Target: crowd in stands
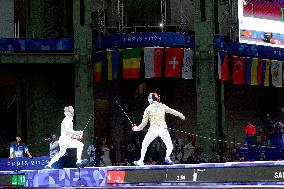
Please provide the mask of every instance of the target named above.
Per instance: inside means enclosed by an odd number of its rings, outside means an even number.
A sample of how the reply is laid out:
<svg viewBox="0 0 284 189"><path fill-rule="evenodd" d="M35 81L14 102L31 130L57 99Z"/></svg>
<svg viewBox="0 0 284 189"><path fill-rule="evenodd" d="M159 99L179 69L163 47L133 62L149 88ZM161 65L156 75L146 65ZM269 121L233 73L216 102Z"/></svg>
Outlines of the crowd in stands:
<svg viewBox="0 0 284 189"><path fill-rule="evenodd" d="M259 126L257 127L255 126L250 122L249 121L245 127L246 135L246 144L248 145L261 146L271 147L269 146L278 147L283 147L284 145L284 119L274 119L268 114L266 114L266 115Z"/></svg>
<svg viewBox="0 0 284 189"><path fill-rule="evenodd" d="M118 142L113 138L96 138L93 143L88 149L88 153L90 156L91 165L96 166L118 165L122 166L127 165L132 165L135 160L139 159L141 147L141 137L135 137L129 141L124 138ZM215 155L211 156L205 153L199 152L196 146L196 135L190 134L184 139L176 137L173 141L174 148L171 157L172 161L176 164L180 164L211 163L238 162L247 161L248 159L244 153L238 153L237 147L229 152L231 153L220 154L216 153ZM268 113L259 126L255 126L252 121L248 122L244 127L244 131L246 135L243 147L283 147L284 131L284 119L276 120L278 119L272 119ZM147 151L145 161L145 165L160 165L164 164L165 151L166 147L160 138L156 138L150 145ZM261 161L268 160L264 152L257 152L255 160ZM121 153L118 156L117 153Z"/></svg>
<svg viewBox="0 0 284 189"><path fill-rule="evenodd" d="M284 160L284 118L273 119L268 113L263 119L259 125L255 125L254 121L249 121L243 128L246 137L243 142L244 144L240 146L236 146L228 151L222 153L215 153L213 156L200 152L196 145L196 135L192 133L184 137L186 138L176 137L173 141L174 148L171 155L171 160L176 164L214 163L234 162L251 161ZM133 138L129 139L123 138L118 142L114 137L109 138L105 137L94 137L92 144L88 145L87 152L90 158L89 161L89 166L93 166L100 167L114 165L118 166L132 165L135 160L139 159L140 155L141 145L143 137L136 133ZM148 165L163 165L165 156L166 146L158 136L150 145L147 151L144 164ZM250 150L248 155L246 149L256 149L258 148L262 150ZM273 149L268 152L264 148L269 148ZM14 148L10 147L11 152L12 154ZM21 155L29 150L25 149ZM275 153L277 155L271 155L271 153ZM11 154L10 158L14 157ZM58 153L58 148L56 152Z"/></svg>

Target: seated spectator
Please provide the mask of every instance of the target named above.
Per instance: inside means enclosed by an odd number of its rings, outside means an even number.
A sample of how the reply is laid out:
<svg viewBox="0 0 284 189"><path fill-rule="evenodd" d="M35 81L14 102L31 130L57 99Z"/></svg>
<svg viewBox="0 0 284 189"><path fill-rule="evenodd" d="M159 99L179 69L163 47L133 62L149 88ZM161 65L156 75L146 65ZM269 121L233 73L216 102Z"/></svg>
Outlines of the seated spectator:
<svg viewBox="0 0 284 189"><path fill-rule="evenodd" d="M214 157L213 162L216 163L222 163L223 162L220 155L218 154L217 153Z"/></svg>
<svg viewBox="0 0 284 189"><path fill-rule="evenodd" d="M129 162L133 162L135 157L135 147L134 143L130 142L127 146L127 158Z"/></svg>
<svg viewBox="0 0 284 189"><path fill-rule="evenodd" d="M260 129L260 146L266 146L267 144L267 138L266 131L265 133L263 129Z"/></svg>
<svg viewBox="0 0 284 189"><path fill-rule="evenodd" d="M270 133L274 132L273 131L274 122L270 115L271 114L266 114L266 115L262 122L263 127L267 129L266 130Z"/></svg>
<svg viewBox="0 0 284 189"><path fill-rule="evenodd" d="M181 152L178 148L174 148L171 156L172 161L176 164L180 163L182 157L182 153Z"/></svg>
<svg viewBox="0 0 284 189"><path fill-rule="evenodd" d="M240 157L240 162L244 162L245 160L245 155L242 153Z"/></svg>
<svg viewBox="0 0 284 189"><path fill-rule="evenodd" d="M149 156L147 163L145 164L150 165L155 165L156 163L157 162L153 161L154 160L150 157Z"/></svg>
<svg viewBox="0 0 284 189"><path fill-rule="evenodd" d="M102 166L110 166L112 165L111 162L109 155L110 149L108 148L106 139L103 140L102 153L103 151L102 156Z"/></svg>
<svg viewBox="0 0 284 189"><path fill-rule="evenodd" d="M190 155L191 156L193 154L195 149L191 142L188 142L183 148L183 153L184 151L182 159L182 163L187 163L187 161Z"/></svg>
<svg viewBox="0 0 284 189"><path fill-rule="evenodd" d="M210 163L212 160L211 156L206 153L202 153L204 154L200 157L200 163Z"/></svg>
<svg viewBox="0 0 284 189"><path fill-rule="evenodd" d="M258 159L256 160L261 161L265 161L265 154L263 153L259 153Z"/></svg>
<svg viewBox="0 0 284 189"><path fill-rule="evenodd" d="M200 163L200 160L197 154L195 153L194 153L190 156L189 157L187 160L187 162L191 164Z"/></svg>
<svg viewBox="0 0 284 189"><path fill-rule="evenodd" d="M29 158L32 158L32 156L29 151L27 146L26 145L26 144L21 141L21 136L17 135L16 137L16 141L12 142L10 146L10 156L9 158L11 159L19 157L23 157L25 152L27 154Z"/></svg>

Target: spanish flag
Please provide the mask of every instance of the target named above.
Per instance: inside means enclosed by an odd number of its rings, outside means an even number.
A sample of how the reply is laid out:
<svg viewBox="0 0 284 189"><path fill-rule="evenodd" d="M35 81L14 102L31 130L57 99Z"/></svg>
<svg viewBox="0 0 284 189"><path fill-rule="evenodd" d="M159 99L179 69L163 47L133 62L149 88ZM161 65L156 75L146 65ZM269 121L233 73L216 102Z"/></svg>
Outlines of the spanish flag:
<svg viewBox="0 0 284 189"><path fill-rule="evenodd" d="M141 49L139 48L132 48L130 49L124 49L122 50L123 64L123 78L139 78L140 72L141 51Z"/></svg>

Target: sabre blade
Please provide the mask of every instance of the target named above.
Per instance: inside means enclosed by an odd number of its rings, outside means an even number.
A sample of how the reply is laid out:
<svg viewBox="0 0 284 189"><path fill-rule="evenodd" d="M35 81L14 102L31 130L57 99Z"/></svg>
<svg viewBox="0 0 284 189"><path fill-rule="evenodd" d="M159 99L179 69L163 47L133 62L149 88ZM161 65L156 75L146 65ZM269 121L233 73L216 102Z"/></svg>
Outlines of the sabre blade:
<svg viewBox="0 0 284 189"><path fill-rule="evenodd" d="M116 99L115 101L124 114L127 118L130 123L133 124L133 123L127 114L118 102Z"/></svg>

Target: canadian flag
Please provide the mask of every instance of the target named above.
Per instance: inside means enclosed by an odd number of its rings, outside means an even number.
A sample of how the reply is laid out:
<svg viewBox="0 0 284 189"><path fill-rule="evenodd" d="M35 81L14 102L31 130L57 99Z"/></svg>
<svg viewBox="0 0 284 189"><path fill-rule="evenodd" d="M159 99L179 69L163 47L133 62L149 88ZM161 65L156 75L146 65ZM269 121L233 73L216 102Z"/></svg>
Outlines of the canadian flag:
<svg viewBox="0 0 284 189"><path fill-rule="evenodd" d="M166 54L166 62L165 77L180 77L181 69L182 59L182 55L183 49L181 48L168 48Z"/></svg>

